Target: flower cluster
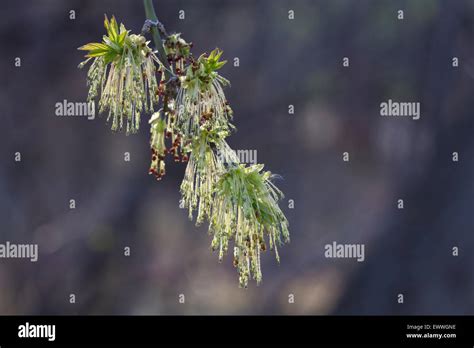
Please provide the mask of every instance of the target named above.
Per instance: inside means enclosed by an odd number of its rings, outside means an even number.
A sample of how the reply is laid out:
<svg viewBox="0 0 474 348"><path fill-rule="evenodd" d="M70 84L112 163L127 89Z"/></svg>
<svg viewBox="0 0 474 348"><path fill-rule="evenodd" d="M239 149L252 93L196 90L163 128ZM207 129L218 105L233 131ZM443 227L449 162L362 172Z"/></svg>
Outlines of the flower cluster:
<svg viewBox="0 0 474 348"><path fill-rule="evenodd" d="M93 58L93 62L88 72L88 79L89 91L88 100L94 100L100 93L99 112L109 111L107 121L112 120L112 130L122 130L125 126L127 134L137 132L139 128L141 113L153 111L153 106L158 103L158 86L156 76L157 69L155 64L162 65L149 46L144 36L131 34L125 28L123 24L119 26L114 16L110 21L105 17L104 24L107 32L101 43L89 43L78 49L88 51L86 55L87 59L78 66L82 67Z"/></svg>
<svg viewBox="0 0 474 348"><path fill-rule="evenodd" d="M263 165L245 166L241 164L232 167L224 174L220 178L216 186L215 199L213 203L209 229L213 236L212 248L219 251L219 259L221 259L228 248L229 240L234 240L234 258L233 263L239 272L239 281L241 286L246 287L251 274L258 283L262 280L260 261L260 252L267 250L265 238L267 235L270 248L275 250L276 257L279 262L277 245L289 241L288 222L277 203L283 196L282 192L271 182L272 174L267 171L262 173Z"/></svg>
<svg viewBox="0 0 474 348"><path fill-rule="evenodd" d="M159 180L166 174L165 161L168 154L177 162L187 162L184 178L180 187L182 205L187 209L191 220L196 216L196 224L201 225L205 221L209 221L209 233L212 237L211 248L219 252L220 261L229 249L229 243L233 241L233 263L239 273L240 287L247 287L249 279L253 277L259 283L262 279L260 256L267 248L274 249L278 262L279 258L277 246L289 241L288 222L277 203L284 195L272 182L273 175L260 165L247 166L240 163L238 157L225 140L235 128L231 123L233 113L222 89L230 83L217 72L227 61L221 61L222 51L216 49L195 59L191 52L192 44L185 41L180 34L167 35L163 27L162 33L165 37L159 50L154 53L143 35L130 34L122 24L118 25L114 17L109 21L106 16L104 24L107 32L101 43L91 43L79 48L88 51L87 58L80 66L84 66L89 60L94 59L88 73L89 100L99 97L99 112L108 110L113 130L122 129L125 122L127 134L138 131L142 112L152 112L155 106L161 107L149 118L151 159L149 172ZM145 24L152 25L159 21L149 21Z"/></svg>
<svg viewBox="0 0 474 348"><path fill-rule="evenodd" d="M153 114L149 122L151 135L150 143L151 153L151 162L149 172L149 174L154 174L157 180L160 180L166 174L165 165L165 158L167 154L172 155L175 162L188 162L188 154L190 151L191 141L184 142L180 133L176 130L175 123L175 111L174 102L169 99L168 95L164 95L163 100L163 108ZM167 138L169 138L171 145L166 147Z"/></svg>
<svg viewBox="0 0 474 348"><path fill-rule="evenodd" d="M225 172L225 166L216 153L215 148L222 148L227 145L223 140L228 133L224 130L209 130L203 129L192 143L191 153L183 181L180 188L183 206L188 209L190 219L193 219L193 211L197 210L196 224L200 225L205 219L210 217L212 203L214 199L214 188L221 175Z"/></svg>
<svg viewBox="0 0 474 348"><path fill-rule="evenodd" d="M219 261L227 251L229 242L234 239L234 265L239 271L240 286L246 287L251 276L259 283L262 278L260 263L260 252L266 249L265 235L267 235L271 250L275 249L276 256L279 261L277 245L289 241L288 223L277 202L283 195L270 180L271 172L262 172L263 165L247 167L241 164L235 154L225 140L233 128L230 123L232 111L227 102L222 87L228 85L228 81L216 72L226 63L220 60L222 52L217 49L206 55L202 55L187 66L185 75L180 78L180 86L176 100L178 110L177 119L177 126L184 138L193 140L190 158L181 187L182 201L189 212L189 218L193 219L193 211L197 210L196 225L201 224L205 219L209 220L209 232L213 237L211 248L219 251Z"/></svg>
<svg viewBox="0 0 474 348"><path fill-rule="evenodd" d="M150 174L154 174L159 181L165 174L165 164L164 160L167 152L167 149L165 145L165 137L166 123L160 116L161 112L157 112L152 115L149 122L150 124L150 130L151 134L150 145L152 154L152 158L149 171Z"/></svg>
<svg viewBox="0 0 474 348"><path fill-rule="evenodd" d="M186 69L186 74L180 78L181 82L181 87L177 93L178 116L177 123L178 127L185 137L191 137L199 132L202 127L209 129L228 129L232 127L230 123L233 113L225 97L222 87L229 84L228 80L219 75L217 72L227 61L219 61L223 51L216 49L211 52L208 57L204 54L190 64Z"/></svg>
<svg viewBox="0 0 474 348"><path fill-rule="evenodd" d="M171 63L175 63L175 71L176 75L182 75L184 72L184 66L188 61L191 56L191 49L193 45L192 43L188 43L182 38L180 33L176 33L168 36L164 43L164 47L168 62Z"/></svg>

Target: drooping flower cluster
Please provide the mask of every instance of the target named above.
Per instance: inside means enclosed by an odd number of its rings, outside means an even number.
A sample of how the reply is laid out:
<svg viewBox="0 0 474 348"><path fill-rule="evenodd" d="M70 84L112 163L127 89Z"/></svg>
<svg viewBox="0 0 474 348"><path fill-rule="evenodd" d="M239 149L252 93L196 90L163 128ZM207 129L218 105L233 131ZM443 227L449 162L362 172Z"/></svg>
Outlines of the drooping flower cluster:
<svg viewBox="0 0 474 348"><path fill-rule="evenodd" d="M166 173L164 160L166 155L167 151L165 144L165 137L166 123L160 116L160 112L157 112L152 115L149 122L150 124L150 130L151 134L150 145L152 154L152 158L150 166L149 173L155 175L157 179L161 179Z"/></svg>
<svg viewBox="0 0 474 348"><path fill-rule="evenodd" d="M215 199L213 203L209 229L213 236L212 248L219 251L219 256L221 260L228 247L229 240L234 239L234 266L238 269L240 285L246 287L251 274L258 283L262 278L260 262L260 253L267 249L265 239L267 235L270 248L275 250L276 257L279 262L277 245L289 241L288 222L277 203L283 196L282 192L271 182L271 173L267 171L262 173L263 165L245 166L241 164L231 168L221 176L216 186Z"/></svg>
<svg viewBox="0 0 474 348"><path fill-rule="evenodd" d="M89 43L78 49L88 51L86 55L87 59L78 66L82 67L93 58L93 62L88 72L88 80L89 90L88 101L94 100L100 93L99 108L100 113L108 111L107 121L112 120L112 130L121 130L125 127L127 134L137 132L140 124L141 113L153 111L153 106L158 103L158 86L156 76L157 69L155 64L162 65L149 46L144 36L131 34L125 28L123 24L118 25L114 16L110 21L105 17L104 24L107 32L101 43Z"/></svg>
<svg viewBox="0 0 474 348"><path fill-rule="evenodd" d="M206 218L209 222L209 232L213 237L211 246L213 250L219 250L219 261L227 251L229 242L234 239L234 265L238 268L240 285L246 287L251 274L258 284L262 278L260 263L260 252L266 248L264 234L268 235L270 248L274 248L278 260L277 244L289 241L288 223L277 202L283 195L270 180L270 172L262 172L263 165L247 167L239 163L239 159L225 141L233 127L229 122L232 116L232 112L226 101L221 84L228 84L216 71L226 63L219 61L222 52L214 49L209 56L203 55L188 66L186 76L181 78L181 87L177 93L178 117L178 128L185 138L193 138L190 158L181 187L182 201L189 212L189 218L193 219L193 211L197 210L196 225L201 224Z"/></svg>
<svg viewBox="0 0 474 348"><path fill-rule="evenodd" d="M211 52L208 56L204 54L194 61L187 67L185 76L181 76L181 87L178 92L177 96L178 114L177 126L185 137L191 137L199 132L201 127L212 129L218 128L225 129L232 127L230 123L233 113L225 97L222 87L229 84L228 80L219 75L217 71L227 62L219 60L223 52L216 49Z"/></svg>
<svg viewBox="0 0 474 348"><path fill-rule="evenodd" d="M101 43L91 43L79 48L88 51L87 59L81 66L94 59L88 73L89 100L99 97L99 112L108 110L113 130L121 129L125 121L127 134L138 131L142 111L153 112L154 107L159 105L160 109L153 113L149 121L151 157L149 172L159 180L166 174L165 162L168 154L177 162L188 162L180 189L182 206L187 209L190 219L196 218L197 226L207 220L209 224L209 233L212 237L211 248L219 252L219 261L228 252L229 244L233 240L233 264L238 269L240 286L247 287L249 279L253 277L258 283L262 280L260 256L267 248L274 249L279 262L278 245L289 241L288 222L277 203L284 195L272 182L273 176L260 165L247 166L240 163L238 157L225 140L235 128L230 124L233 114L222 89L230 83L217 72L227 62L220 60L223 51L216 49L195 59L191 53L192 44L185 41L180 34L169 35L163 30L164 39L161 47L156 53L151 50L144 36L130 34L123 25L119 27L114 17L109 21L106 17L104 22L107 34ZM147 21L148 26L156 22Z"/></svg>
<svg viewBox="0 0 474 348"><path fill-rule="evenodd" d="M185 175L182 183L180 189L182 196L182 204L188 210L190 219L193 219L193 211L197 210L196 224L200 225L205 219L209 219L211 212L211 208L215 194L215 186L221 175L225 172L225 168L224 164L214 150L216 147L220 148L225 146L223 139L226 135L226 131L213 130L209 131L204 128L192 143L191 153L188 164L185 171Z"/></svg>

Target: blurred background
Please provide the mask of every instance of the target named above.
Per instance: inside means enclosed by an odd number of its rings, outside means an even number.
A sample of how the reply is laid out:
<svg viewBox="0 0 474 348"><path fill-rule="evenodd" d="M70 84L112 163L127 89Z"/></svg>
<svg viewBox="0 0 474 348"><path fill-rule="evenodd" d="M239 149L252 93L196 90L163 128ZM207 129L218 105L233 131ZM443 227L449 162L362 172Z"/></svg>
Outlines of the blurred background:
<svg viewBox="0 0 474 348"><path fill-rule="evenodd" d="M1 3L0 172L0 243L39 243L39 261L0 259L0 314L474 314L474 242L473 225L474 183L474 117L474 1L304 0L271 1L227 0L156 0L155 10L169 32L182 32L185 39L194 43L194 55L219 47L224 50L224 58L230 62L220 72L233 83L225 92L235 112L236 133L228 139L233 149L255 149L266 168L284 177L276 183L287 195L280 205L290 221L291 243L281 248L280 266L270 251L263 255L263 284L240 290L230 254L219 265L204 226L197 229L179 206L179 187L186 165L168 162L166 178L157 183L149 174L149 131L145 120L138 135L113 134L104 117L56 117L55 104L64 100L81 103L87 98L86 71L77 69L84 56L76 47L102 39L104 14L113 15L134 32L139 32L145 19L142 1L7 1ZM385 100L421 102L421 119L380 117L379 104ZM324 245L331 242L365 244L365 261L324 258ZM350 163L342 162L342 152L350 152ZM350 57L350 67L342 67L342 57ZM21 152L22 162L14 162L14 152ZM399 198L404 199L405 209L396 209ZM452 57L459 57L459 68L452 67ZM69 209L69 199L76 199L76 209ZM397 303L397 294L404 294L404 304ZM295 20L288 20L288 10L294 10ZM70 294L76 294L76 304L69 304ZM124 256L124 247L131 247L131 256ZM454 152L459 152L459 162L451 161ZM452 256L453 247L459 247L459 257ZM288 105L294 105L295 115L288 114ZM124 161L124 152L130 152L131 162ZM185 20L179 20L179 10L185 10ZM15 57L21 57L21 67L15 67ZM397 19L399 9L404 11L404 20ZM178 303L180 293L185 295L185 304ZM234 58L239 57L240 67L233 67ZM295 303L288 303L289 293L294 295ZM70 20L70 10L74 10L76 19ZM294 209L289 209L289 199L294 200Z"/></svg>

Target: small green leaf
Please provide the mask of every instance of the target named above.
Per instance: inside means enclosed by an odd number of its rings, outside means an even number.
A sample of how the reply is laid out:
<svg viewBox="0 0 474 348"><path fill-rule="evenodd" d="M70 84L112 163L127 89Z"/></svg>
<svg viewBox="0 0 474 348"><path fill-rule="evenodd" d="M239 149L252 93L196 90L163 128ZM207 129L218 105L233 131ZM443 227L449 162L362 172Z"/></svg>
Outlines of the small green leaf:
<svg viewBox="0 0 474 348"><path fill-rule="evenodd" d="M77 49L80 50L85 50L89 51L96 50L108 50L108 46L102 43L89 43L87 44L82 46Z"/></svg>

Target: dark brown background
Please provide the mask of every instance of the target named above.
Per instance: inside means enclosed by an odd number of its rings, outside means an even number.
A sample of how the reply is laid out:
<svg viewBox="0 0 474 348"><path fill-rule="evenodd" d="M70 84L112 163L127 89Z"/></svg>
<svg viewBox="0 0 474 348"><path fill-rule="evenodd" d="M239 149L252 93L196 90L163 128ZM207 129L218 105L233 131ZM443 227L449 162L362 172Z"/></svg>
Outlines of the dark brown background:
<svg viewBox="0 0 474 348"><path fill-rule="evenodd" d="M1 125L0 148L0 242L39 243L39 262L0 259L0 314L474 314L474 247L473 214L474 188L473 91L474 1L407 1L367 0L210 1L154 1L158 16L170 32L182 32L185 39L194 42L194 54L220 47L226 59L240 58L240 67L225 66L221 73L233 83L225 92L233 107L238 131L228 140L235 149L257 149L258 160L285 179L277 182L287 196L282 206L290 221L292 243L281 249L282 264L278 266L270 252L263 257L264 283L241 290L229 256L221 265L210 251L205 227L196 229L178 206L179 186L185 165L169 164L167 177L158 184L148 174L148 128L144 121L139 135L112 134L104 119L55 117L55 102L85 100L87 93L85 72L76 68L83 54L75 49L86 42L101 40L103 13L113 14L135 33L140 30L145 17L141 1L6 1L0 3L1 69L0 108ZM421 102L421 120L380 118L378 104L388 99ZM365 243L366 261L324 259L324 245L333 241L344 243ZM341 68L344 55L351 58L351 68ZM396 199L405 198L405 210L396 209ZM460 68L452 69L451 57L459 56ZM351 153L351 163L341 162L344 150ZM459 151L460 163L451 162L451 152ZM406 11L403 22L396 19L398 8ZM20 151L24 160L16 164L13 159L15 152ZM133 248L131 257L122 256L125 245ZM452 246L459 246L461 256L451 257ZM123 152L131 151L131 163L123 162ZM68 201L76 198L77 209L69 211ZM14 68L14 57L22 58L22 68ZM295 116L287 115L288 105L295 104ZM186 295L186 305L177 303L180 292ZM405 304L397 304L398 293L405 294ZM295 21L287 20L289 9L295 10ZM68 304L70 293L75 293L77 304ZM286 199L295 199L295 209L290 210ZM288 304L288 293L295 294L295 304ZM177 19L180 9L185 10L186 20ZM70 9L76 10L76 20L69 20Z"/></svg>

